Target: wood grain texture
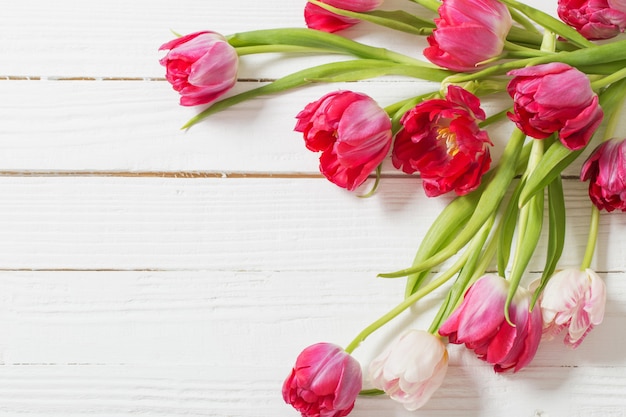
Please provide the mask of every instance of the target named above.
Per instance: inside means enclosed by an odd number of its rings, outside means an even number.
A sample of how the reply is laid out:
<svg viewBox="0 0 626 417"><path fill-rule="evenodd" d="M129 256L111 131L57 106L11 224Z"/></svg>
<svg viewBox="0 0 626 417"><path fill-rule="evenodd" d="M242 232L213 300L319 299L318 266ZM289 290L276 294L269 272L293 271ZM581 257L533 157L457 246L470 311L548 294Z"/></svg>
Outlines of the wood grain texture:
<svg viewBox="0 0 626 417"><path fill-rule="evenodd" d="M366 200L333 186L319 175L317 156L304 148L301 137L292 131L295 114L308 103L335 89L351 89L372 95L383 107L403 98L438 89L435 84L393 77L358 83L321 84L277 96L243 103L184 132L179 127L199 110L177 106L178 96L164 80L158 47L178 33L210 29L226 34L265 28L302 26L302 2L235 0L227 2L184 0L174 3L162 0L54 1L23 0L4 3L0 19L0 231L0 416L128 417L132 416L289 417L298 414L281 400L280 386L299 350L320 340L346 345L357 332L401 301L404 281L376 279L376 273L407 267L427 227L451 198L427 199L422 192L419 178L400 175L386 163L379 193ZM462 348L450 346L451 366L443 386L423 409L412 414L386 398L359 398L353 417L497 417L626 416L625 339L626 302L625 217L621 214L602 215L594 267L606 281L609 290L605 320L576 351L568 349L557 339L542 344L533 364L517 374L498 375ZM565 171L568 215L567 240L562 266L578 264L585 247L589 214L586 186L577 180L580 160ZM342 58L264 55L243 58L235 94L310 65ZM367 339L354 354L365 366L401 328L427 327L444 287ZM345 36L378 46L388 46L416 57L426 41L361 24L344 32ZM489 128L497 160L512 128L504 121ZM524 281L540 276L546 244L541 244ZM425 18L433 15L404 0L385 0L387 10L408 7ZM504 96L483 104L489 115L509 105ZM553 15L557 1L529 3Z"/></svg>

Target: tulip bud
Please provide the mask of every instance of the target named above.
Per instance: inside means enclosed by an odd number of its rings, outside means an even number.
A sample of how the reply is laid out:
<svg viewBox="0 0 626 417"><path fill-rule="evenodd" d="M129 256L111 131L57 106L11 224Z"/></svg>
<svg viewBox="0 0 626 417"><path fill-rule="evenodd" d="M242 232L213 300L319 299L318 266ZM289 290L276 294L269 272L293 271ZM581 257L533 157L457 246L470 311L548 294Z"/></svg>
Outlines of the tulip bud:
<svg viewBox="0 0 626 417"><path fill-rule="evenodd" d="M238 66L238 54L222 35L212 32L205 31L191 34L175 39L162 45L158 50L169 50L165 57L160 60L160 64L166 67L166 78L181 95L180 104L184 106L192 106L210 103L228 91L236 82Z"/></svg>

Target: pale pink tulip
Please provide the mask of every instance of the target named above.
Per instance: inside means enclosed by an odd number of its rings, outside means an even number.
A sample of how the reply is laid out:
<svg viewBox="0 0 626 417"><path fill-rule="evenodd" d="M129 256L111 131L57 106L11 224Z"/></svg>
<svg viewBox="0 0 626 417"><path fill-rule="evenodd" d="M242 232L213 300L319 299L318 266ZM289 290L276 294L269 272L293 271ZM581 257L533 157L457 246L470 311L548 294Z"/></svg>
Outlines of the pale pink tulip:
<svg viewBox="0 0 626 417"><path fill-rule="evenodd" d="M541 295L540 299L544 325L544 331L550 338L567 328L567 333L564 342L574 348L580 345L584 338L593 328L601 323L604 315L606 296L606 289L603 280L591 269L583 270L572 268L559 271L552 276L546 285Z"/></svg>
<svg viewBox="0 0 626 417"><path fill-rule="evenodd" d="M370 377L374 386L379 389L384 390L392 399L402 403L407 410L415 410L423 406L440 386L445 378L448 365L448 353L440 338L422 330L408 330L400 335L389 347L370 363L369 369Z"/></svg>
<svg viewBox="0 0 626 417"><path fill-rule="evenodd" d="M621 13L626 13L626 0L608 0L608 3L610 7L617 10L623 12Z"/></svg>

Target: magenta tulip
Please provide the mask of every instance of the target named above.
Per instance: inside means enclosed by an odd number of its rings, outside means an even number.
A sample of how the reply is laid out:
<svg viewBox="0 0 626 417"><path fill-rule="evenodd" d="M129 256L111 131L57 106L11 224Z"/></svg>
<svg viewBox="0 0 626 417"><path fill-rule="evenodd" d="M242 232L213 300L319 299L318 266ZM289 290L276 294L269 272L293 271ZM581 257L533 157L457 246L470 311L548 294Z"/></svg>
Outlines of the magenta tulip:
<svg viewBox="0 0 626 417"><path fill-rule="evenodd" d="M514 102L514 112L508 115L521 131L534 138L543 139L557 132L559 139L564 146L571 150L576 150L585 147L602 120L603 112L599 104L598 97L593 91L586 75L578 70L564 63L552 63L528 67L508 72L513 78L507 86L507 90Z"/></svg>
<svg viewBox="0 0 626 417"><path fill-rule="evenodd" d="M168 50L167 55L160 60L160 64L166 67L166 78L181 96L180 104L184 106L192 106L210 103L225 93L236 83L238 66L238 54L222 35L214 32L205 31L191 34L175 39L162 45L158 50Z"/></svg>
<svg viewBox="0 0 626 417"><path fill-rule="evenodd" d="M339 15L307 1L304 11L305 22L308 28L314 29L327 32L334 32L345 29L354 25L360 20ZM380 6L384 0L320 0L324 3L337 8L355 12L365 12L373 10Z"/></svg>
<svg viewBox="0 0 626 417"><path fill-rule="evenodd" d="M497 0L444 0L438 10L440 18L435 19L436 28L432 34L427 38L429 45L424 51L424 56L435 64L448 69L462 72L473 71L479 68L482 63L500 55L503 51L505 39L512 25L512 18L506 5Z"/></svg>
<svg viewBox="0 0 626 417"><path fill-rule="evenodd" d="M558 5L557 12L560 18L566 23L574 28L587 39L594 40L613 38L626 29L626 13L618 10L610 6L608 0L559 0Z"/></svg>
<svg viewBox="0 0 626 417"><path fill-rule="evenodd" d="M580 177L582 181L590 180L589 187L589 195L593 203L598 209L609 211L620 210L626 213L626 139L613 138L600 144L583 164Z"/></svg>
<svg viewBox="0 0 626 417"><path fill-rule="evenodd" d="M329 343L318 343L308 347L301 352L290 374L283 384L282 393L284 401L300 412L303 417L342 417L348 415L354 406L355 400L362 387L362 373L360 364L340 347Z"/></svg>
<svg viewBox="0 0 626 417"><path fill-rule="evenodd" d="M532 294L526 289L519 287L508 310L509 316L513 326L506 321L504 311L509 285L508 281L494 274L487 274L475 282L466 293L462 303L443 324L439 330L440 335L448 337L451 344L462 344L474 351L479 358L493 364L495 372L501 372L512 369L516 372L530 363L536 353L542 334L542 317L540 308L529 309Z"/></svg>

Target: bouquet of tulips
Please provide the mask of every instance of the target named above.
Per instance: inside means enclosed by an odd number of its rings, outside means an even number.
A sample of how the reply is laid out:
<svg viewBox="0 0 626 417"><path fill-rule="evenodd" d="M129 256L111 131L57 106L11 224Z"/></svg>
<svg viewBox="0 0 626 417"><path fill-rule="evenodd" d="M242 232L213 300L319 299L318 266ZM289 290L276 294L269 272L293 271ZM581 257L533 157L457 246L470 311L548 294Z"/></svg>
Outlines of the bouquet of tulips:
<svg viewBox="0 0 626 417"><path fill-rule="evenodd" d="M429 198L455 192L456 196L441 213L426 233L411 265L399 271L379 274L383 277L406 277L406 290L401 303L359 333L345 349L329 342L312 345L302 351L283 385L283 398L304 416L340 417L350 413L359 394L385 394L412 410L422 407L444 380L449 360L445 342L464 345L498 372L519 371L531 362L541 340L562 333L565 343L576 348L592 328L603 321L606 285L590 267L595 248L600 211L626 211L626 138L616 130L626 93L626 41L619 36L626 28L626 2L622 0L557 0L558 19L516 0L408 0L426 9L433 17L427 20L404 10L380 10L383 0L309 0L303 8L307 27L252 31L225 36L209 31L180 36L162 46L167 79L180 94L180 105L205 107L183 127L188 128L211 115L250 98L278 93L313 83L351 81L392 75L438 82L439 89L416 97L403 97L396 103L382 109L372 97L348 90L332 91L308 105L296 115L295 131L302 133L307 149L319 153L320 172L335 185L354 192L370 177L377 178L369 197L378 185L381 164L390 157L392 165L408 175L418 174ZM591 217L586 254L580 265L563 269L559 264L565 241L565 209L561 173L589 147L579 178L589 182ZM313 66L236 95L227 93L237 81L238 62L247 55L262 53L329 54L346 54L347 59ZM376 358L363 367L351 354L365 338L442 285L453 280L429 329L406 329ZM427 38L422 57L410 56L345 38L339 32L362 21ZM507 118L516 125L499 160L492 164L489 124ZM547 228L547 249L542 277L525 286L520 284L541 237ZM481 106L484 101L503 91L511 97L510 105L488 117Z"/></svg>

